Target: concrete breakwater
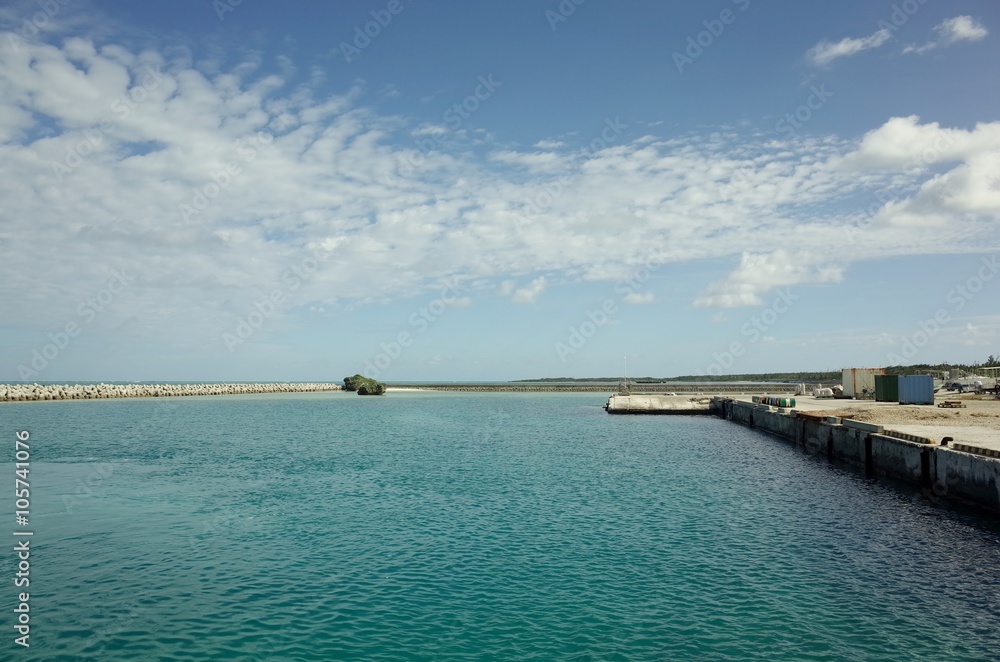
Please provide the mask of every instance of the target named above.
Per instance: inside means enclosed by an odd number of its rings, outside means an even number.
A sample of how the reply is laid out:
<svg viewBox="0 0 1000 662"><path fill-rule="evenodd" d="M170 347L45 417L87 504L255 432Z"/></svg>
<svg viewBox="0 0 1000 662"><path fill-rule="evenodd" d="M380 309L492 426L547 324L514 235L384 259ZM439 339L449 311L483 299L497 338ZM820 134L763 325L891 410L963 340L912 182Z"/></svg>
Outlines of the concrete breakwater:
<svg viewBox="0 0 1000 662"><path fill-rule="evenodd" d="M712 411L722 418L770 433L796 443L808 452L825 455L830 461L838 461L855 466L871 476L885 476L918 486L931 496L953 499L982 507L995 513L1000 513L1000 460L961 443L955 448L936 443L933 439L886 430L883 426L844 418L825 416L819 413L779 409L718 396L711 401Z"/></svg>
<svg viewBox="0 0 1000 662"><path fill-rule="evenodd" d="M84 399L223 395L277 393L335 391L341 390L341 385L332 383L214 383L192 384L112 384L103 383L82 385L70 384L59 385L21 384L0 384L0 402Z"/></svg>

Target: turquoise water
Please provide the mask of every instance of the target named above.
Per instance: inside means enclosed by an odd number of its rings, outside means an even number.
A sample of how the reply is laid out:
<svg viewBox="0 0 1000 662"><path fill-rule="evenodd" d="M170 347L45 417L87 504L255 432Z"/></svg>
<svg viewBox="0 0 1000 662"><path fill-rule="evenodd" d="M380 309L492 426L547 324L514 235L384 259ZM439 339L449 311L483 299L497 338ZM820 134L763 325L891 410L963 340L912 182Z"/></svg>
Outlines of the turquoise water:
<svg viewBox="0 0 1000 662"><path fill-rule="evenodd" d="M383 399L335 393L150 400L41 402L0 405L0 428L12 458L15 429L30 429L32 461L31 649L13 646L14 554L3 554L1 659L202 660L473 660L857 659L890 660L997 659L1000 648L1000 527L995 520L929 502L918 493L864 478L760 433L709 417L610 417L595 394L463 394L393 393ZM13 497L4 488L3 516L13 523Z"/></svg>

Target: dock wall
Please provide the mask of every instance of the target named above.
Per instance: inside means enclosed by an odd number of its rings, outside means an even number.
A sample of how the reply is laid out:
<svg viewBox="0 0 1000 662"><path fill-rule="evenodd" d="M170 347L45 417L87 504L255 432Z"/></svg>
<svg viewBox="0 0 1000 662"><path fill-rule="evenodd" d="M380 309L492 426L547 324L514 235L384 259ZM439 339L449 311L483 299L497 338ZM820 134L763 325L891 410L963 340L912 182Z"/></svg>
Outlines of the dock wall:
<svg viewBox="0 0 1000 662"><path fill-rule="evenodd" d="M812 454L825 455L830 460L852 465L872 476L885 476L913 484L938 497L944 497L976 505L1000 515L1000 459L972 453L930 443L923 443L917 438L898 438L898 433L886 432L881 426L849 420L774 408L725 398L714 398L711 405L712 412L722 418L775 435L799 445Z"/></svg>

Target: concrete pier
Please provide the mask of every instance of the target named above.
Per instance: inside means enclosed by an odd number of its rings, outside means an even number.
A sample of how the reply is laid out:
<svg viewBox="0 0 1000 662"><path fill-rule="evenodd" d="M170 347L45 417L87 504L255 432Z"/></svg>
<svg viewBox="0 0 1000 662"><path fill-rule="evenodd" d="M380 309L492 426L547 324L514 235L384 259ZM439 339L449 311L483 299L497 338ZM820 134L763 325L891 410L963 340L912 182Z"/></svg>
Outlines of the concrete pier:
<svg viewBox="0 0 1000 662"><path fill-rule="evenodd" d="M935 496L969 503L1000 514L1000 458L992 457L988 449L961 443L945 446L938 439L896 430L887 430L884 426L825 415L822 411L783 410L724 397L717 397L712 400L712 411L722 418L770 433L800 445L809 452L826 455L830 460L843 462L857 467L872 476L886 476L919 486Z"/></svg>
<svg viewBox="0 0 1000 662"><path fill-rule="evenodd" d="M711 397L699 397L653 394L612 394L605 407L606 411L610 414L703 415L712 414Z"/></svg>

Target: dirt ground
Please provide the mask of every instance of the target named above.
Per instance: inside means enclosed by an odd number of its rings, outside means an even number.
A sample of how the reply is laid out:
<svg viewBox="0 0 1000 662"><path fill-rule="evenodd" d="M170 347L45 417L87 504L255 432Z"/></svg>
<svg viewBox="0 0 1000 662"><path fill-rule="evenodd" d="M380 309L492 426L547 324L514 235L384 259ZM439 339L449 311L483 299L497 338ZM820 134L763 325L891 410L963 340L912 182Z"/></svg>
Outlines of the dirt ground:
<svg viewBox="0 0 1000 662"><path fill-rule="evenodd" d="M937 399L938 404L944 400L959 400L967 407L956 409L939 408L935 405L914 406L910 405L886 406L880 403L877 407L874 403L853 403L830 412L830 416L838 416L885 426L915 424L946 427L963 426L974 426L1000 431L1000 400L992 399L977 399L970 397L945 396Z"/></svg>

